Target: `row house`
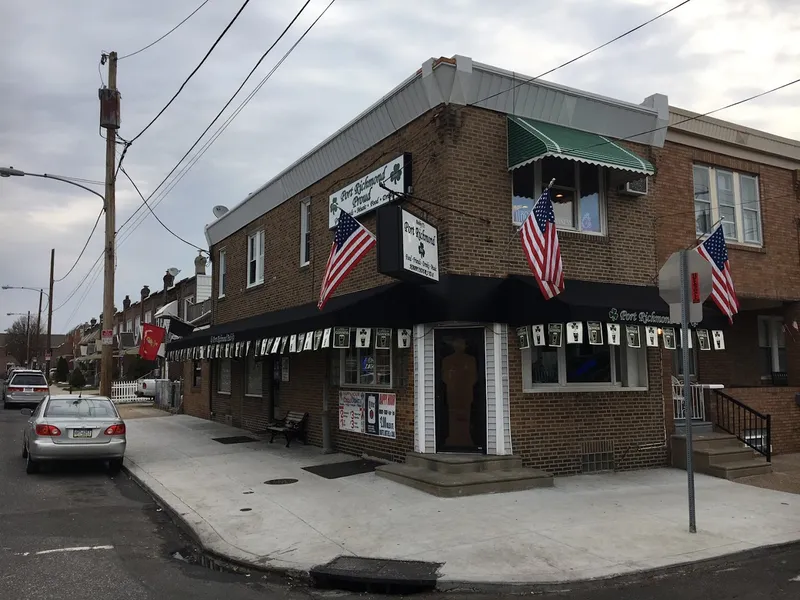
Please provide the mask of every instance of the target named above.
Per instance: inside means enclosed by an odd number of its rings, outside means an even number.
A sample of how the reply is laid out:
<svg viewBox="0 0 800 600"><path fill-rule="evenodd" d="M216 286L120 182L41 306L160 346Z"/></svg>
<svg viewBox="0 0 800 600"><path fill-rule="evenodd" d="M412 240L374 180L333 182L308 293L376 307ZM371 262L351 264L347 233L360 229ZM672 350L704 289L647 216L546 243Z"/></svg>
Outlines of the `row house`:
<svg viewBox="0 0 800 600"><path fill-rule="evenodd" d="M693 167L706 150L692 150L678 125L666 130L677 111L663 94L652 94L639 105L535 80L458 56L430 61L383 98L206 228L213 268L210 324L166 346L168 359L183 362L184 408L188 413L255 430L292 410L308 414L308 442L325 448L409 462L383 474L404 482L427 480L420 461L436 461L440 455L519 461L528 469L553 475L667 465L674 424L673 367L678 335L655 283L663 259L694 236ZM520 242L519 228L550 181L566 280L564 292L546 300L531 273ZM320 310L317 302L340 211L347 211L377 237L377 246L343 279L332 299ZM731 360L738 336L712 302L706 302L701 322L693 324L694 346L714 332L727 343L698 360L698 373ZM688 205L682 217L670 216L680 201ZM710 154L696 165L730 164L710 160Z"/></svg>

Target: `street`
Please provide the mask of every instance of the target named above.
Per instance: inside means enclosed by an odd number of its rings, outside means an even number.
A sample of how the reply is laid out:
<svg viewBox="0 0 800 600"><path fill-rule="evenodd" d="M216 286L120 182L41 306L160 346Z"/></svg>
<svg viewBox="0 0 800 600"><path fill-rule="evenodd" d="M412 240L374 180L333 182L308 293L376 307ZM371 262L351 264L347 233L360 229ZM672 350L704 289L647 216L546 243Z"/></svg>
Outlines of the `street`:
<svg viewBox="0 0 800 600"><path fill-rule="evenodd" d="M33 476L26 475L21 454L21 428L25 418L16 410L0 411L0 539L0 597L18 600L73 597L98 598L114 597L122 600L177 599L216 599L375 598L379 596L289 587L260 577L214 571L185 560L191 543L145 493L124 474L111 479L101 465L58 465ZM511 588L506 592L468 594L469 590L414 596L421 599L443 597L454 600L511 598L520 595L581 600L670 600L763 599L780 600L800 597L800 544L733 560L723 559L645 577L633 577L611 583L566 584L547 588Z"/></svg>

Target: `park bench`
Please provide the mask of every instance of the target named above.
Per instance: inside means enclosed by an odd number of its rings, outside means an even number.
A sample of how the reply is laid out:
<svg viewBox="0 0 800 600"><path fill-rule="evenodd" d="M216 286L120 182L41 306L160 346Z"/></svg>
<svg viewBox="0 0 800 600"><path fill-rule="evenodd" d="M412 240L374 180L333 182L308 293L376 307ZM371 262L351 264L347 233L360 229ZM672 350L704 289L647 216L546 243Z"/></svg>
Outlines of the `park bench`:
<svg viewBox="0 0 800 600"><path fill-rule="evenodd" d="M308 413L293 411L289 411L283 419L279 419L267 425L265 432L269 432L271 435L269 442L272 443L277 435L283 435L286 440L286 447L289 447L292 439L300 439L304 445L307 443L307 429Z"/></svg>

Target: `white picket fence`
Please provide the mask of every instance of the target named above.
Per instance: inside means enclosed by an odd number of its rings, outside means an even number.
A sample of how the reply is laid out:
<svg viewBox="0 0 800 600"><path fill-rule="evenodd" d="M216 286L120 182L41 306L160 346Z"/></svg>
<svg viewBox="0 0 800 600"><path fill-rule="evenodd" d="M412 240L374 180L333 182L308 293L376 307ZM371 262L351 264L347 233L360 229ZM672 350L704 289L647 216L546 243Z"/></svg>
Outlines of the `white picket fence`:
<svg viewBox="0 0 800 600"><path fill-rule="evenodd" d="M705 421L705 395L703 386L696 383L690 383L691 396L692 418L694 420ZM685 419L685 408L683 382L674 376L672 378L672 391L674 406L674 415L675 419Z"/></svg>
<svg viewBox="0 0 800 600"><path fill-rule="evenodd" d="M137 385L137 381L115 381L112 386L112 401L115 403L123 403L136 402L140 400L136 395Z"/></svg>

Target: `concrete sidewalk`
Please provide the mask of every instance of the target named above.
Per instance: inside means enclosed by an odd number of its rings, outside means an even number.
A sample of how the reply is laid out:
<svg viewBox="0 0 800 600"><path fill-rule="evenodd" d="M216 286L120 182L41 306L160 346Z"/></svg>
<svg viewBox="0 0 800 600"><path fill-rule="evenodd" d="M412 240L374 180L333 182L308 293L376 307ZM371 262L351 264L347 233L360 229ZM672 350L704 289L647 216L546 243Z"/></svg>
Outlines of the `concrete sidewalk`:
<svg viewBox="0 0 800 600"><path fill-rule="evenodd" d="M164 502L193 530L207 550L257 567L306 573L312 568L342 555L442 562L440 583L545 583L604 577L699 560L800 539L800 496L748 486L697 474L697 534L688 534L686 473L670 469L558 478L555 487L494 495L447 499L434 497L380 478L371 473L329 480L305 471L303 467L353 459L344 455L321 455L318 448L260 442L224 445L211 438L252 434L231 427L183 415L128 421L128 447L126 462L130 473ZM292 478L298 482L285 485L264 485L267 479Z"/></svg>

